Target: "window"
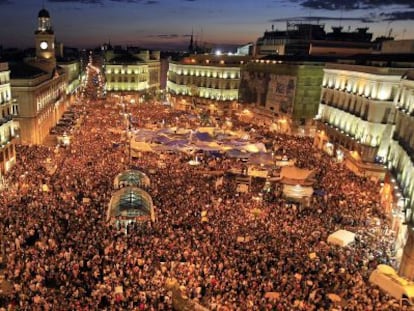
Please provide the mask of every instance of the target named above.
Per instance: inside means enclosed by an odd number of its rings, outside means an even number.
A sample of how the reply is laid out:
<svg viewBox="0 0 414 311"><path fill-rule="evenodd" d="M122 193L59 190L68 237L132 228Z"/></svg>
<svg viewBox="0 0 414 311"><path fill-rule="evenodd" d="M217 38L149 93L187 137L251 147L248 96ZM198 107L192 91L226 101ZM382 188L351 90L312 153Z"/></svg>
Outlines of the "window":
<svg viewBox="0 0 414 311"><path fill-rule="evenodd" d="M382 119L382 123L384 124L388 123L388 119L390 115L391 111L391 108L386 108Z"/></svg>

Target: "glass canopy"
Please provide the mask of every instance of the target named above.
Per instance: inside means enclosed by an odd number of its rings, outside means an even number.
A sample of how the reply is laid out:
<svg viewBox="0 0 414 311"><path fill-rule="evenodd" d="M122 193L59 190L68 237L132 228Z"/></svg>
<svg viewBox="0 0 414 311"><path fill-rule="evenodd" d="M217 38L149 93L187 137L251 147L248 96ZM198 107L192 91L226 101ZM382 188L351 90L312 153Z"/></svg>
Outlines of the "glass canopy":
<svg viewBox="0 0 414 311"><path fill-rule="evenodd" d="M121 188L125 186L129 187L133 187L146 188L150 186L150 180L148 176L144 173L140 171L136 170L127 170L123 172L122 172L115 177L114 184L114 188L117 189Z"/></svg>
<svg viewBox="0 0 414 311"><path fill-rule="evenodd" d="M153 203L151 196L145 191L141 189L134 187L126 187L120 190L119 190L113 194L110 202L107 216L108 220L113 217L117 218L121 217L122 218L149 218L153 219L154 216Z"/></svg>

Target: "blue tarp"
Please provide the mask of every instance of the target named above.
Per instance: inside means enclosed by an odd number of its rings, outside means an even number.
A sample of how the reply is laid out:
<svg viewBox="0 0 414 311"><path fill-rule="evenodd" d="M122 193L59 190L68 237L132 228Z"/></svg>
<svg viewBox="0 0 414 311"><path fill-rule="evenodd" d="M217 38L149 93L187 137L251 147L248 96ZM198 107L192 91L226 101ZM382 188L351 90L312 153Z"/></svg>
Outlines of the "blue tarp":
<svg viewBox="0 0 414 311"><path fill-rule="evenodd" d="M211 156L216 158L220 158L224 156L224 154L220 152L216 151L207 151L207 153Z"/></svg>
<svg viewBox="0 0 414 311"><path fill-rule="evenodd" d="M168 137L164 135L158 135L152 139L153 141L153 142L157 143L166 144L172 141L171 140L169 137Z"/></svg>
<svg viewBox="0 0 414 311"><path fill-rule="evenodd" d="M214 140L213 139L209 133L203 132L196 132L194 136L199 140L202 141L210 142Z"/></svg>
<svg viewBox="0 0 414 311"><path fill-rule="evenodd" d="M186 140L172 140L174 141L170 141L165 144L168 146L184 146L188 144L188 141Z"/></svg>
<svg viewBox="0 0 414 311"><path fill-rule="evenodd" d="M239 158L249 158L251 154L243 152L237 149L232 149L228 151L227 150L226 154L228 157Z"/></svg>

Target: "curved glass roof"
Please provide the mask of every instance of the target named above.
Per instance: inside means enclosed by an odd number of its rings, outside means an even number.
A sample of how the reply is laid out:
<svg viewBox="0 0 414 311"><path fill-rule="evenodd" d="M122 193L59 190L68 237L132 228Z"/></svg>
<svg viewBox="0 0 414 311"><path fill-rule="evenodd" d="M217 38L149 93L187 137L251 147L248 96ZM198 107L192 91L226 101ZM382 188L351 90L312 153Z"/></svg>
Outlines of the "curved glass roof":
<svg viewBox="0 0 414 311"><path fill-rule="evenodd" d="M136 170L126 170L117 175L114 182L116 189L121 183L125 183L128 186L145 187L149 187L150 185L150 180L148 176L144 173L140 171Z"/></svg>
<svg viewBox="0 0 414 311"><path fill-rule="evenodd" d="M145 191L141 189L134 187L126 187L120 190L119 190L113 194L110 204L109 209L109 217L121 217L119 216L132 217L146 216L150 217L153 209L153 204L151 196Z"/></svg>

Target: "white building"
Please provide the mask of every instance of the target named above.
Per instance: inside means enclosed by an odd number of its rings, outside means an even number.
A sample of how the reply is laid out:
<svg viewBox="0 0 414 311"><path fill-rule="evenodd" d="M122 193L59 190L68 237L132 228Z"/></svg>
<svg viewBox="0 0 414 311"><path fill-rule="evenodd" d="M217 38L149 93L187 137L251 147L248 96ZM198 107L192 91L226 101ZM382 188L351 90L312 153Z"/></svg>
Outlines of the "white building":
<svg viewBox="0 0 414 311"><path fill-rule="evenodd" d="M322 85L321 100L318 115L321 124L319 130L324 132L328 136L317 142L318 147L323 148L322 144L327 142L342 146L351 151L364 162L385 162L387 155L395 122L395 113L396 109L394 101L398 90L401 77L407 69L399 68L365 66L341 64L327 64L324 70L324 76Z"/></svg>
<svg viewBox="0 0 414 311"><path fill-rule="evenodd" d="M13 121L13 115L17 114L17 106L13 106L11 97L10 76L10 71L6 62L0 62L0 177L8 171L16 162L15 139L16 135L15 128L15 124Z"/></svg>
<svg viewBox="0 0 414 311"><path fill-rule="evenodd" d="M199 108L213 113L217 113L221 114L233 109L238 100L240 79L240 67L251 58L247 56L207 55L203 55L194 55L187 57L180 61L170 61L169 66L167 88L172 104L179 109L184 109Z"/></svg>

